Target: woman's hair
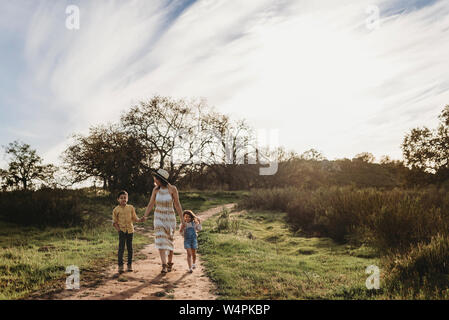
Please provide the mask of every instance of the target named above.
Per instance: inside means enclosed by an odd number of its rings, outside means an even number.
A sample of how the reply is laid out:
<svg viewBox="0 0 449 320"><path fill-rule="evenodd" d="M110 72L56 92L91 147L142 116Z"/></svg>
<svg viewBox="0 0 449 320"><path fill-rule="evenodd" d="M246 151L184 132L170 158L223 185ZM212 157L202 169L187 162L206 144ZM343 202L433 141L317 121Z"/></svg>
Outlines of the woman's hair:
<svg viewBox="0 0 449 320"><path fill-rule="evenodd" d="M188 215L190 216L192 221L198 221L196 222L200 223L200 219L190 210L184 210L183 215Z"/></svg>
<svg viewBox="0 0 449 320"><path fill-rule="evenodd" d="M117 198L117 199L121 197L120 196L124 194L127 195L128 195L127 191L123 190L122 190L118 193Z"/></svg>
<svg viewBox="0 0 449 320"><path fill-rule="evenodd" d="M153 174L153 178L158 180L161 184L163 187L167 187L168 183L164 180L161 179L154 175ZM155 184L157 187L156 183Z"/></svg>

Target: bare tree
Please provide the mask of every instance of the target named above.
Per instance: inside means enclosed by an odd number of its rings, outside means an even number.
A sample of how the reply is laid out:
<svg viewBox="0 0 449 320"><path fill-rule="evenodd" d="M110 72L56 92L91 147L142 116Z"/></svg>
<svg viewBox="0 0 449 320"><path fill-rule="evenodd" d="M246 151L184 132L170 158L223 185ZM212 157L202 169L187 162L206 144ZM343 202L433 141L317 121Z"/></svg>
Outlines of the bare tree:
<svg viewBox="0 0 449 320"><path fill-rule="evenodd" d="M166 169L170 174L172 182L176 181L187 169L191 165L201 162L201 158L204 152L204 149L211 139L210 135L204 133L206 130L206 118L207 106L204 101L196 102L187 102L182 99L177 100L167 97L156 96L146 102L142 102L123 115L121 119L122 125L128 133L143 143L151 156L150 163L155 168L159 167Z"/></svg>

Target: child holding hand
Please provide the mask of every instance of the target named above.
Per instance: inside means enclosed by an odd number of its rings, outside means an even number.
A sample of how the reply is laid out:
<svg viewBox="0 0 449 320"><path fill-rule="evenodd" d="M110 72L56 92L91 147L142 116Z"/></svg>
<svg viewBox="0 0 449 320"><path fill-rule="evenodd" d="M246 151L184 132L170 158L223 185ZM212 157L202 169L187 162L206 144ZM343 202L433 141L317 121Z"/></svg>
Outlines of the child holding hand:
<svg viewBox="0 0 449 320"><path fill-rule="evenodd" d="M126 245L128 253L128 260L127 271L132 272L133 245L132 244L134 229L133 222L143 222L147 219L143 218L139 219L136 214L135 209L132 205L127 204L128 200L128 193L125 191L120 191L117 197L118 205L114 208L112 217L113 219L113 226L117 231L119 235L118 264L118 269L119 273L123 273L123 258L125 246Z"/></svg>
<svg viewBox="0 0 449 320"><path fill-rule="evenodd" d="M196 250L198 249L197 236L197 231L200 231L202 228L200 219L190 210L186 210L183 212L183 216L185 224L181 224L180 232L184 238L184 247L187 251L187 261L190 273L192 273L196 266L195 264L196 260Z"/></svg>

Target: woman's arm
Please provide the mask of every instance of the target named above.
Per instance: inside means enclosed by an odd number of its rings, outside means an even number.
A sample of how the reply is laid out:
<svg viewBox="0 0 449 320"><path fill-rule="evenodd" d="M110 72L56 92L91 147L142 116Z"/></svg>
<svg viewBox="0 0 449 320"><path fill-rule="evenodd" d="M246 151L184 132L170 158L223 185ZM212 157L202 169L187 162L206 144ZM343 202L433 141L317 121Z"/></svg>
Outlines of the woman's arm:
<svg viewBox="0 0 449 320"><path fill-rule="evenodd" d="M177 186L170 185L171 191L172 197L173 195L173 200L174 206L179 216L181 225L182 224L184 224L183 217L183 212L181 204L180 204L178 191L176 187Z"/></svg>
<svg viewBox="0 0 449 320"><path fill-rule="evenodd" d="M155 187L152 192L152 194L148 205L144 214L144 218L146 219L153 208L155 204L155 199L157 192L157 187Z"/></svg>
<svg viewBox="0 0 449 320"><path fill-rule="evenodd" d="M182 223L179 231L184 237L184 235L183 233L185 225L183 224Z"/></svg>

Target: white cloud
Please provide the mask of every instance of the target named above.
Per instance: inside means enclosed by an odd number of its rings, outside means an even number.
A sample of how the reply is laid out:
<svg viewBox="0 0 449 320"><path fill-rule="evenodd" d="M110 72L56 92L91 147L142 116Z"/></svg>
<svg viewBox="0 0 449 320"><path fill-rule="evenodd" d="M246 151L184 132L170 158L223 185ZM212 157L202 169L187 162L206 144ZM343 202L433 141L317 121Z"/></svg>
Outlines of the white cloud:
<svg viewBox="0 0 449 320"><path fill-rule="evenodd" d="M449 100L449 82L445 79L449 69L446 58L449 54L449 3L445 1L397 16L382 16L386 0L366 1L298 1L197 1L175 20L169 21L174 8L183 4L179 1L169 5L161 1L138 1L80 2L81 26L79 32L65 29L65 3L45 2L33 13L26 38L25 54L29 65L29 72L23 83L29 99L34 98L48 109L67 114L67 127L71 132L86 131L90 125L118 119L120 112L132 103L156 93L178 97L205 97L221 111L246 118L258 128L280 128L281 144L301 152L312 147L320 149L330 158L351 156L363 151L373 152L377 157L386 154L401 158L399 146L406 131L417 125L435 125L437 114ZM380 5L382 21L378 30L370 31L365 27L366 7L370 4ZM47 148L45 156L51 162L65 147L67 139Z"/></svg>

